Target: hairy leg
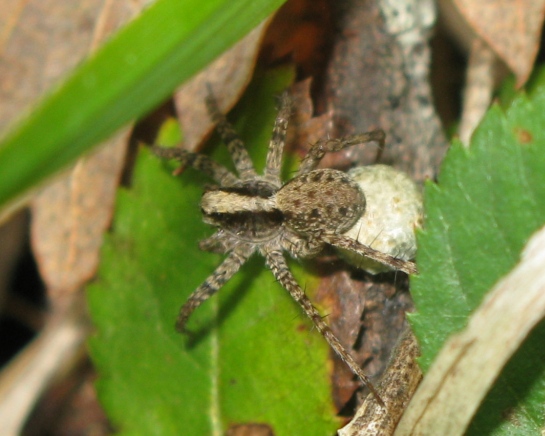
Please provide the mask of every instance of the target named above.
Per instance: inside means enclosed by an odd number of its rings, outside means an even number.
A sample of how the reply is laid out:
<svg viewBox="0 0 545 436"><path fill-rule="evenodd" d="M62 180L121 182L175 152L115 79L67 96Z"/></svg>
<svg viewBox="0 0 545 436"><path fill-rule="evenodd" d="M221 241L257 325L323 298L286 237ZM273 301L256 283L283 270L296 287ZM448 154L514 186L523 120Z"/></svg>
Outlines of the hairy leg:
<svg viewBox="0 0 545 436"><path fill-rule="evenodd" d="M220 229L210 237L204 239L199 242L199 248L204 251L220 254L225 254L233 250L236 245L239 241L235 238L228 235L225 231Z"/></svg>
<svg viewBox="0 0 545 436"><path fill-rule="evenodd" d="M264 175L265 180L279 187L281 186L280 174L282 163L282 155L285 144L289 118L291 114L292 102L287 92L284 92L280 97L278 114L277 114L268 150Z"/></svg>
<svg viewBox="0 0 545 436"><path fill-rule="evenodd" d="M281 241L282 247L285 251L289 252L292 257L297 258L311 258L317 256L324 248L326 244L317 238L310 237L306 238L303 238L299 235L286 229Z"/></svg>
<svg viewBox="0 0 545 436"><path fill-rule="evenodd" d="M190 296L186 303L181 307L176 324L176 329L182 333L186 332L186 324L189 318L195 309L214 294L235 274L251 255L254 250L251 246L243 244L234 248L233 250L216 269Z"/></svg>
<svg viewBox="0 0 545 436"><path fill-rule="evenodd" d="M287 290L294 299L302 308L306 315L310 318L317 329L324 337L330 346L335 352L349 367L352 371L371 392L379 403L384 407L384 404L378 393L369 379L363 372L360 367L346 350L325 322L317 310L312 304L291 273L287 265L283 254L278 250L273 250L267 251L265 248L262 252L266 259L267 264L280 284Z"/></svg>
<svg viewBox="0 0 545 436"><path fill-rule="evenodd" d="M372 131L360 134L347 136L339 139L322 139L312 145L307 154L302 161L298 172L296 176L309 172L315 169L325 154L331 152L339 151L352 146L369 142L375 141L379 143L379 153L377 156L377 160L380 156L380 152L384 148L385 134L382 129L376 129Z"/></svg>
<svg viewBox="0 0 545 436"><path fill-rule="evenodd" d="M205 155L195 153L179 148L167 148L154 145L150 147L152 152L159 157L166 159L174 159L180 161L183 166L189 166L205 174L210 177L222 186L230 186L237 183L239 181L236 176L221 165L217 163Z"/></svg>
<svg viewBox="0 0 545 436"><path fill-rule="evenodd" d="M418 274L417 268L415 263L410 261L405 261L394 257L373 249L351 238L341 235L321 234L320 239L329 244L336 247L348 250L371 259L388 266L395 270L399 270L407 273L408 274Z"/></svg>
<svg viewBox="0 0 545 436"><path fill-rule="evenodd" d="M220 111L211 89L209 88L209 93L206 99L206 104L211 118L216 124L216 128L222 140L226 145L234 163L240 178L246 180L256 176L256 173L253 164L243 143L239 136L231 124L227 120L224 114Z"/></svg>

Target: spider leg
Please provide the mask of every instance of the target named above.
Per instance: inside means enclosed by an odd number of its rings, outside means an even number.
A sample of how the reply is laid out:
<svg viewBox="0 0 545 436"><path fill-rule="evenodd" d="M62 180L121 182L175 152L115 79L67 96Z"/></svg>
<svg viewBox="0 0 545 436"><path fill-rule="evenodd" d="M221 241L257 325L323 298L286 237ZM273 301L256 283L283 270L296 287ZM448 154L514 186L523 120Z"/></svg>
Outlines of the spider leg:
<svg viewBox="0 0 545 436"><path fill-rule="evenodd" d="M325 243L318 239L313 237L303 238L301 236L286 230L281 243L284 250L290 253L291 256L295 258L309 258L314 257L320 253L324 249Z"/></svg>
<svg viewBox="0 0 545 436"><path fill-rule="evenodd" d="M220 229L215 233L211 236L199 242L199 248L204 251L220 254L224 254L229 252L234 249L235 245L237 244L238 240L233 237L231 237L224 231Z"/></svg>
<svg viewBox="0 0 545 436"><path fill-rule="evenodd" d="M179 148L167 148L154 145L150 147L152 152L159 157L166 159L174 159L180 161L183 166L189 166L205 174L210 177L222 186L230 186L235 184L239 181L236 176L224 167L211 159L205 155L195 153Z"/></svg>
<svg viewBox="0 0 545 436"><path fill-rule="evenodd" d="M241 139L231 124L227 120L225 116L219 109L217 102L214 97L211 88L209 87L206 99L206 105L212 121L216 124L216 128L222 140L226 145L241 179L246 180L257 176L251 159Z"/></svg>
<svg viewBox="0 0 545 436"><path fill-rule="evenodd" d="M351 251L358 254L369 258L397 270L405 272L408 274L417 274L418 272L415 262L405 261L386 254L360 243L353 239L343 235L327 234L322 234L320 237L323 241L333 246Z"/></svg>
<svg viewBox="0 0 545 436"><path fill-rule="evenodd" d="M269 144L264 173L264 179L267 181L279 186L281 185L280 174L282 163L282 155L285 144L287 128L292 106L292 102L288 92L284 92L280 97L279 110L275 120L271 139Z"/></svg>
<svg viewBox="0 0 545 436"><path fill-rule="evenodd" d="M181 308L176 323L176 328L181 334L186 332L186 324L193 311L222 287L240 268L247 260L254 251L253 247L246 244L241 244L234 248L231 252L209 277L192 293L186 302Z"/></svg>
<svg viewBox="0 0 545 436"><path fill-rule="evenodd" d="M384 403L368 377L365 375L360 367L346 350L334 334L298 284L290 271L283 255L279 250L271 250L263 249L262 253L266 259L267 264L280 284L287 290L294 299L302 308L306 315L310 318L317 329L324 337L330 346L335 352L348 366L352 371L370 391L381 406L385 407Z"/></svg>
<svg viewBox="0 0 545 436"><path fill-rule="evenodd" d="M315 169L325 154L329 152L339 151L352 146L373 141L379 142L379 153L376 158L380 158L380 153L384 147L385 139L385 132L381 129L376 129L369 132L360 134L347 136L343 138L335 139L322 139L312 145L307 154L302 161L296 176L309 172Z"/></svg>

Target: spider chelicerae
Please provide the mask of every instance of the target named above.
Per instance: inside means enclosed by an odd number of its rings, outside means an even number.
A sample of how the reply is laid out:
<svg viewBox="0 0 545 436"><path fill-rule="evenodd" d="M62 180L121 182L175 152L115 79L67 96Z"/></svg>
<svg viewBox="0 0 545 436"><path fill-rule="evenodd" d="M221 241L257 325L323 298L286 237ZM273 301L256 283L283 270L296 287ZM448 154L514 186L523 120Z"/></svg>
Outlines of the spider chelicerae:
<svg viewBox="0 0 545 436"><path fill-rule="evenodd" d="M206 156L177 148L151 147L154 153L163 158L179 160L184 166L191 166L212 178L219 185L206 190L201 201L203 221L218 228L215 234L199 243L202 250L228 255L207 279L194 291L180 310L176 325L178 331L185 332L186 324L194 310L223 286L255 252L261 253L276 279L293 297L336 353L372 392L379 403L384 404L369 379L333 333L294 278L285 259L284 251L296 259L317 256L327 244L373 259L394 269L411 274L417 272L414 263L396 258L373 249L343 234L355 224L365 211L365 196L360 187L344 172L331 169L315 169L326 152L338 151L357 144L376 141L383 145L385 136L381 129L338 139L323 139L314 144L303 159L295 176L284 184L280 177L283 150L292 103L288 93L284 92L280 97L279 108L269 146L263 176L257 173L243 143L231 125L220 111L213 95L209 92L206 103L210 115L233 160L238 176Z"/></svg>

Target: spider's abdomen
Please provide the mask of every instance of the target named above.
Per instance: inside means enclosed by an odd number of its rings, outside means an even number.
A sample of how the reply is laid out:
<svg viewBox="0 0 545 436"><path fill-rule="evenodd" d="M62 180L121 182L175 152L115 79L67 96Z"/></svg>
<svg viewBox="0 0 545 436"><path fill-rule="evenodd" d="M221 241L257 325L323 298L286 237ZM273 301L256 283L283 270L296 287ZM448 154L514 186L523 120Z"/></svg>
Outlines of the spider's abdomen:
<svg viewBox="0 0 545 436"><path fill-rule="evenodd" d="M296 232L303 234L310 234L323 232L334 233L342 233L352 227L358 220L365 210L365 196L357 184L345 173L337 170L327 169L319 169L299 176L289 181L277 192L276 199L277 206L284 215L284 224Z"/></svg>

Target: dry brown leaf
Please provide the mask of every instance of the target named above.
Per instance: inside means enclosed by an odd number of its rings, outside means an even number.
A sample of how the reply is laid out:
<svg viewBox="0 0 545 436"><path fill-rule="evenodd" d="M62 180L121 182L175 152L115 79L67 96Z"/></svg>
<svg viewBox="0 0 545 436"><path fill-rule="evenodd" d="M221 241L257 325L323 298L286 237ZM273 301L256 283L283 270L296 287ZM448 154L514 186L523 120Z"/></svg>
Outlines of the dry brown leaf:
<svg viewBox="0 0 545 436"><path fill-rule="evenodd" d="M485 41L515 74L517 79L517 87L525 83L531 73L540 43L540 38L545 12L545 0L484 0L480 1L464 0L452 0L477 35Z"/></svg>
<svg viewBox="0 0 545 436"><path fill-rule="evenodd" d="M125 155L125 150L129 132L125 130L109 140L97 151L87 157L80 159L73 169L51 184L35 197L32 206L33 220L31 230L31 241L42 278L47 286L50 299L55 305L64 293L77 290L94 275L98 264L102 235L109 225L111 219L118 182Z"/></svg>
<svg viewBox="0 0 545 436"><path fill-rule="evenodd" d="M251 79L261 41L269 23L270 18L263 22L234 46L214 61L208 67L182 86L177 91L174 98L184 136L183 141L184 148L194 151L212 129L213 125L205 105L205 99L208 93L207 86L210 86L217 100L221 111L225 113L234 105Z"/></svg>
<svg viewBox="0 0 545 436"><path fill-rule="evenodd" d="M495 55L489 47L480 39L474 39L471 47L466 74L466 81L463 94L463 106L459 129L459 136L461 141L468 147L473 132L483 117L490 105L494 88L494 68L497 64Z"/></svg>
<svg viewBox="0 0 545 436"><path fill-rule="evenodd" d="M327 64L329 55L331 26L330 1L326 0L289 0L277 12L263 42L263 49L259 59L266 65L275 65L289 59L295 64L301 77L312 77L319 88L325 66Z"/></svg>
<svg viewBox="0 0 545 436"><path fill-rule="evenodd" d="M98 40L103 38L106 31L112 30L137 12L138 1L121 1L83 0L66 2L58 0L7 0L0 3L0 91L0 130L4 129L19 114L85 57Z"/></svg>
<svg viewBox="0 0 545 436"><path fill-rule="evenodd" d="M519 347L535 325L545 317L545 276L543 268L545 261L545 227L531 237L523 252L519 264L502 280L493 289L470 319L467 328L447 341L414 396L395 433L398 436L421 434L438 434L446 436L463 435L478 407L508 360Z"/></svg>
<svg viewBox="0 0 545 436"><path fill-rule="evenodd" d="M56 0L34 1L11 0L1 3L0 10L2 28L0 32L0 98L0 130L4 129L13 119L14 115L19 114L41 95L54 81L58 80L62 73L75 66L88 50L91 37L90 29L86 29L98 13L102 2L98 0L73 2L64 2Z"/></svg>
<svg viewBox="0 0 545 436"><path fill-rule="evenodd" d="M70 170L38 194L33 203L32 243L39 269L48 288L53 304L57 304L56 293L75 290L92 277L98 264L98 252L101 244L103 232L108 228L112 213L116 189L122 167L129 131L125 129L112 138L98 151L82 159ZM72 15L61 21L62 16L54 15L55 19L42 24L55 37L48 50L44 50L44 62L51 62L54 57L57 66L56 79L73 65L65 60L75 61L84 57L112 32L135 15L147 2L143 0L139 2L126 1L88 2L72 3ZM71 38L56 32L56 28L77 28L79 39L78 44L72 44ZM50 2L54 11L62 9L63 2ZM40 78L46 85L51 85L53 78ZM28 3L29 12L35 12L36 4Z"/></svg>
<svg viewBox="0 0 545 436"><path fill-rule="evenodd" d="M296 153L302 158L307 153L310 146L319 140L327 137L332 128L332 113L328 112L318 116L314 116L314 111L312 99L310 94L312 79L308 79L295 83L290 89L290 95L294 101L294 107L292 115L290 119L290 129L288 129L287 149L292 153ZM327 153L321 164L322 167L327 167Z"/></svg>
<svg viewBox="0 0 545 436"><path fill-rule="evenodd" d="M121 132L99 151L83 159L43 191L35 200L33 207L32 242L39 268L48 288L53 307L46 327L37 340L13 360L10 367L18 374L3 371L1 379L0 415L7 417L2 422L10 425L10 429L21 428L25 417L44 388L61 367L72 361L82 349L87 330L84 312L76 308L82 305L80 292L63 299L63 291L77 290L94 272L98 262L98 251L104 230L108 227L127 140L128 130ZM93 0L73 2L46 0L45 2L25 1L2 3L0 16L4 19L0 33L0 74L2 78L0 93L0 126L5 127L11 120L10 115L20 112L84 57L104 38L143 7L146 2ZM8 430L9 434L17 434L15 430Z"/></svg>

